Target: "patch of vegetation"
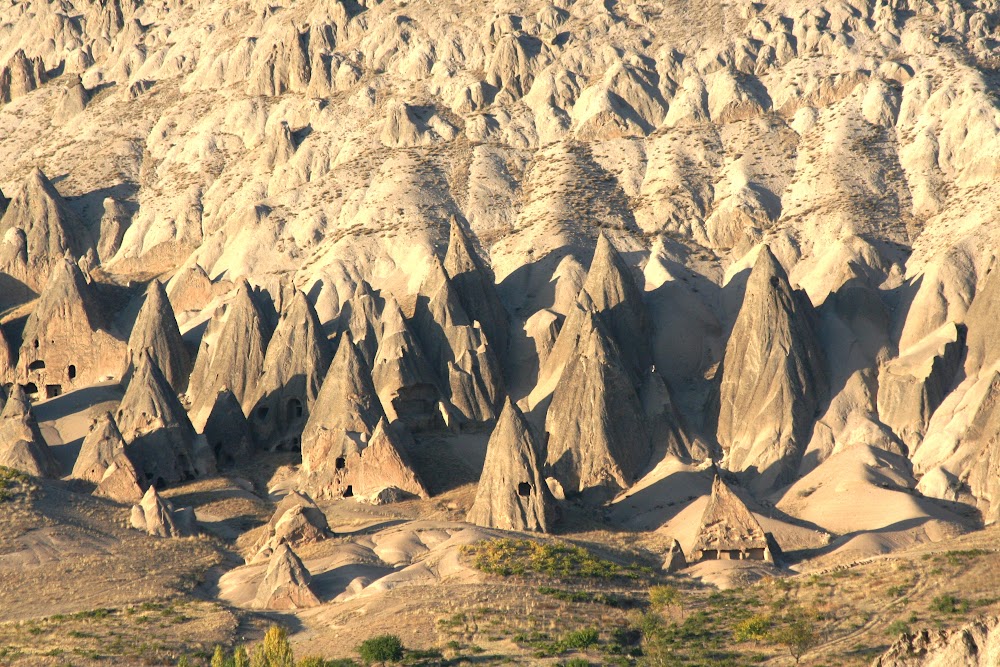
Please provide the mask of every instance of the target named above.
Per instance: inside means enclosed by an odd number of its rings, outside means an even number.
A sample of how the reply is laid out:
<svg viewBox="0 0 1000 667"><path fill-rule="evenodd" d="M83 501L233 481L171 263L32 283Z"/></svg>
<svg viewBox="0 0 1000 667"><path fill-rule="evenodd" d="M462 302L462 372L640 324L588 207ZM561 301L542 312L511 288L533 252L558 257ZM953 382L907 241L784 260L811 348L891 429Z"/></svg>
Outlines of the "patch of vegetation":
<svg viewBox="0 0 1000 667"><path fill-rule="evenodd" d="M635 606L636 602L632 598L612 593L585 591L573 591L546 586L541 586L537 589L539 594L545 595L565 602L586 603L597 604L615 608L629 608Z"/></svg>
<svg viewBox="0 0 1000 667"><path fill-rule="evenodd" d="M404 654L404 647L398 636L386 634L374 637L362 642L357 649L362 661L368 664L384 664L388 662L396 662L402 659Z"/></svg>
<svg viewBox="0 0 1000 667"><path fill-rule="evenodd" d="M15 494L15 489L29 481L29 476L22 472L15 469L4 466L0 466L0 502L4 502L13 498Z"/></svg>
<svg viewBox="0 0 1000 667"><path fill-rule="evenodd" d="M463 552L470 557L475 568L487 573L508 576L542 575L562 579L589 579L608 580L618 578L637 579L652 573L648 568L620 564L599 557L582 547L566 543L552 542L540 542L522 539L504 538L480 542L463 548Z"/></svg>
<svg viewBox="0 0 1000 667"><path fill-rule="evenodd" d="M931 602L930 607L931 610L939 613L963 613L968 611L971 604L967 601L949 594L943 594L934 598Z"/></svg>
<svg viewBox="0 0 1000 667"><path fill-rule="evenodd" d="M887 635L894 638L910 632L910 624L903 620L896 620L889 625L886 630Z"/></svg>

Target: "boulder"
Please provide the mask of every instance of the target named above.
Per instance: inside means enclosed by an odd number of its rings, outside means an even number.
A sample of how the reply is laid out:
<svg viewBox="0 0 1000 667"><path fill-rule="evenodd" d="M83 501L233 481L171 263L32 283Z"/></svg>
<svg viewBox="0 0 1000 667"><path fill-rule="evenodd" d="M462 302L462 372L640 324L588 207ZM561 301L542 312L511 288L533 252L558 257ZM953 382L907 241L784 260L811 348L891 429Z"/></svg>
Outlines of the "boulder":
<svg viewBox="0 0 1000 667"><path fill-rule="evenodd" d="M993 615L973 620L958 628L942 630L923 630L913 633L903 633L887 650L872 663L873 667L946 667L960 665L964 667L986 667L1000 664L1000 620Z"/></svg>
<svg viewBox="0 0 1000 667"><path fill-rule="evenodd" d="M94 493L99 496L105 497L122 504L132 504L140 502L145 492L146 486L138 470L126 451L123 450L117 454L105 471Z"/></svg>
<svg viewBox="0 0 1000 667"><path fill-rule="evenodd" d="M279 502L275 512L263 530L263 534L249 551L252 555L247 562L256 562L270 557L279 545L286 544L295 547L320 541L333 536L323 512L310 497L299 491L291 491Z"/></svg>

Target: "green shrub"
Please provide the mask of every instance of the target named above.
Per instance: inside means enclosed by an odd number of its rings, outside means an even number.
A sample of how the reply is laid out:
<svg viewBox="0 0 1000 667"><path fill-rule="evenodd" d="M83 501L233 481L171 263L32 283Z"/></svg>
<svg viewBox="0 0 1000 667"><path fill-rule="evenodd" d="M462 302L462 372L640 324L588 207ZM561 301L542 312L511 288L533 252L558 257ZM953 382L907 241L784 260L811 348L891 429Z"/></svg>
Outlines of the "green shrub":
<svg viewBox="0 0 1000 667"><path fill-rule="evenodd" d="M910 626L905 620L896 620L889 625L886 630L886 634L892 637L896 637L902 634L907 634L910 630Z"/></svg>
<svg viewBox="0 0 1000 667"><path fill-rule="evenodd" d="M485 541L463 547L463 553L471 556L473 566L482 571L503 576L519 576L535 574L567 579L585 578L589 579L638 578L646 572L643 568L623 566L606 559L599 558L586 549L569 543L539 542L530 540L505 538Z"/></svg>
<svg viewBox="0 0 1000 667"><path fill-rule="evenodd" d="M739 642L744 642L749 641L758 642L766 639L773 625L770 616L754 615L738 623L733 630L734 639Z"/></svg>
<svg viewBox="0 0 1000 667"><path fill-rule="evenodd" d="M935 597L932 601L930 607L932 611L943 613L956 613L968 611L969 607L968 601L963 600L950 594L945 594Z"/></svg>
<svg viewBox="0 0 1000 667"><path fill-rule="evenodd" d="M576 649L585 649L598 643L599 639L599 634L598 630L591 628L586 628L569 633L565 636L562 642L565 647Z"/></svg>
<svg viewBox="0 0 1000 667"><path fill-rule="evenodd" d="M588 660L581 658L573 658L563 663L564 667L590 667L590 663Z"/></svg>
<svg viewBox="0 0 1000 667"><path fill-rule="evenodd" d="M403 645L399 637L387 634L374 637L362 642L357 649L362 660L367 664L376 663L383 664L387 662L395 662L401 660L403 656Z"/></svg>

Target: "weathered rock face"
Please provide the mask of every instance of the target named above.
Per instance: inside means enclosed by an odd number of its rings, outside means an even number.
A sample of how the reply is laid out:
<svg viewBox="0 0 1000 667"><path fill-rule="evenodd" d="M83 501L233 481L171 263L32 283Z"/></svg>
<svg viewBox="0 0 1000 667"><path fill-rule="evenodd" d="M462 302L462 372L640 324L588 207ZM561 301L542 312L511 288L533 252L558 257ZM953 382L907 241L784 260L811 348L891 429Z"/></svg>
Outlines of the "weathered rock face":
<svg viewBox="0 0 1000 667"><path fill-rule="evenodd" d="M161 283L154 279L147 288L145 301L140 310L131 332L128 343L130 363L134 363L137 354L144 350L149 352L151 357L163 373L166 380L176 392L183 392L187 386L192 364L187 348L182 338L173 309Z"/></svg>
<svg viewBox="0 0 1000 667"><path fill-rule="evenodd" d="M382 330L381 319L381 308L377 297L367 282L362 280L358 284L354 294L343 306L338 321L338 332L342 336L344 332L348 332L361 353L368 367L373 367L378 348Z"/></svg>
<svg viewBox="0 0 1000 667"><path fill-rule="evenodd" d="M263 364L263 374L256 386L256 400L248 416L252 432L258 445L269 450L281 449L298 449L301 445L301 435L330 364L332 356L329 343L324 335L315 311L302 291L296 291L288 308L282 316L270 341Z"/></svg>
<svg viewBox="0 0 1000 667"><path fill-rule="evenodd" d="M172 503L161 498L155 487L150 486L140 502L132 507L130 521L132 528L142 531L156 537L185 537L194 535L198 532L193 509L187 508L175 509Z"/></svg>
<svg viewBox="0 0 1000 667"><path fill-rule="evenodd" d="M673 539L665 554L663 566L663 570L669 572L675 572L684 569L688 566L686 558L678 541Z"/></svg>
<svg viewBox="0 0 1000 667"><path fill-rule="evenodd" d="M624 260L605 235L601 233L598 239L593 259L583 288L592 300L594 309L621 350L623 360L638 378L650 365L650 354L649 345L650 333L647 315L641 292Z"/></svg>
<svg viewBox="0 0 1000 667"><path fill-rule="evenodd" d="M773 488L791 480L798 466L826 387L825 362L815 333L810 306L804 296L792 290L785 272L768 247L763 246L748 279L743 303L726 347L721 374L719 415L717 425L717 438L726 453L726 467L734 471L754 470L759 477L752 486L757 489Z"/></svg>
<svg viewBox="0 0 1000 667"><path fill-rule="evenodd" d="M378 351L371 374L374 385L385 412L390 421L403 420L411 430L425 429L441 423L441 394L436 377L429 362L395 300L390 297L386 299L382 314L383 331Z"/></svg>
<svg viewBox="0 0 1000 667"><path fill-rule="evenodd" d="M690 458L705 458L708 452L696 447L693 453L681 427L678 413L675 409L666 383L653 366L645 372L638 396L642 404L654 450L663 450L667 453L683 459Z"/></svg>
<svg viewBox="0 0 1000 667"><path fill-rule="evenodd" d="M109 467L118 454L124 451L125 442L111 413L106 412L92 422L90 431L84 439L78 456L72 472L74 478L100 483Z"/></svg>
<svg viewBox="0 0 1000 667"><path fill-rule="evenodd" d="M0 251L0 269L9 276L6 295L2 305L8 306L28 300L43 290L52 272L53 265L68 255L75 257L82 253L81 224L75 214L71 212L49 179L37 168L30 172L24 181L13 193L12 198L0 222L0 234L4 238Z"/></svg>
<svg viewBox="0 0 1000 667"><path fill-rule="evenodd" d="M34 90L43 84L48 79L41 57L28 58L23 49L18 49L0 72L0 104L5 104Z"/></svg>
<svg viewBox="0 0 1000 667"><path fill-rule="evenodd" d="M194 419L199 422L210 410L219 391L227 387L245 408L252 407L255 397L256 384L262 372L266 350L272 334L272 330L257 303L252 288L244 279L238 286L235 296L226 307L224 321L214 320L204 335L192 373L189 392L192 399L191 412Z"/></svg>
<svg viewBox="0 0 1000 667"><path fill-rule="evenodd" d="M339 464L348 454L358 454L367 443L379 422L385 416L367 367L349 335L343 335L302 437L303 470L305 486L318 496L335 495L333 484Z"/></svg>
<svg viewBox="0 0 1000 667"><path fill-rule="evenodd" d="M218 395L206 422L202 432L216 458L217 465L222 468L246 462L252 455L254 448L250 428L242 409L234 394L227 389L223 389Z"/></svg>
<svg viewBox="0 0 1000 667"><path fill-rule="evenodd" d="M474 248L471 240L456 218L452 218L449 243L444 262L444 268L453 286L460 304L471 319L479 322L496 356L501 360L505 358L508 347L509 333L509 318L506 310L498 297L492 272L479 257Z"/></svg>
<svg viewBox="0 0 1000 667"><path fill-rule="evenodd" d="M469 319L442 265L435 260L418 296L414 317L415 328L428 358L449 391L448 397L460 420L467 422L486 422L494 419L503 390L499 364L478 324Z"/></svg>
<svg viewBox="0 0 1000 667"><path fill-rule="evenodd" d="M382 504L389 495L394 499L413 497L428 498L429 494L410 462L406 446L408 435L398 425L389 425L384 416L378 423L366 447L359 453L349 453L341 459L335 461L333 478L329 488L331 495L354 498L375 504ZM385 490L392 490L390 495L385 494Z"/></svg>
<svg viewBox="0 0 1000 667"><path fill-rule="evenodd" d="M146 490L146 486L139 472L127 452L123 450L117 454L105 471L95 491L95 495L102 496L123 504L132 504L140 502Z"/></svg>
<svg viewBox="0 0 1000 667"><path fill-rule="evenodd" d="M286 544L282 544L274 552L270 559L265 577L259 587L253 606L260 609L281 610L286 611L314 607L322 604L310 587L311 578L310 574L293 550Z"/></svg>
<svg viewBox="0 0 1000 667"><path fill-rule="evenodd" d="M467 518L469 522L482 526L510 530L551 532L555 519L555 501L541 472L542 463L539 446L530 426L517 406L507 399L489 441L483 471L478 484L476 498Z"/></svg>
<svg viewBox="0 0 1000 667"><path fill-rule="evenodd" d="M889 427L912 451L918 446L924 435L931 416L952 387L956 374L960 370L966 329L961 325L948 323L912 348L903 351L883 367L879 374L878 399L878 412L880 420Z"/></svg>
<svg viewBox="0 0 1000 667"><path fill-rule="evenodd" d="M597 492L594 498L628 488L646 464L651 453L650 438L643 409L635 390L631 373L622 360L617 346L595 312L584 310L576 348L565 368L555 389L545 422L548 435L546 463L568 494L592 489Z"/></svg>
<svg viewBox="0 0 1000 667"><path fill-rule="evenodd" d="M58 124L64 124L83 111L90 97L89 92L83 85L79 76L80 75L76 75L69 80L61 93L53 120Z"/></svg>
<svg viewBox="0 0 1000 667"><path fill-rule="evenodd" d="M105 330L105 317L91 295L90 288L77 266L72 261L60 259L53 266L52 277L25 325L15 376L15 380L28 388L28 393L41 398L51 398L72 389L91 385L103 380L121 377L125 367L126 344Z"/></svg>
<svg viewBox="0 0 1000 667"><path fill-rule="evenodd" d="M0 416L0 465L15 469L37 477L57 477L61 474L58 466L42 436L25 392L19 385L14 385Z"/></svg>
<svg viewBox="0 0 1000 667"><path fill-rule="evenodd" d="M109 197L103 201L104 212L101 219L97 253L101 262L108 261L120 248L130 217L126 207L116 199Z"/></svg>
<svg viewBox="0 0 1000 667"><path fill-rule="evenodd" d="M250 550L251 556L247 562L255 562L269 558L280 545L285 544L295 547L320 541L332 536L333 534L322 511L310 497L298 491L292 491L281 500L259 539Z"/></svg>
<svg viewBox="0 0 1000 667"><path fill-rule="evenodd" d="M973 299L965 315L964 323L968 330L967 341L968 348L964 364L966 375L974 375L979 369L992 364L1000 357L1000 337L997 333L996 321L1000 313L1000 267L993 267L986 277L981 287Z"/></svg>
<svg viewBox="0 0 1000 667"><path fill-rule="evenodd" d="M134 373L115 416L121 433L128 445L127 450L149 483L155 485L171 483L192 479L198 475L214 471L214 465L199 464L195 449L196 433L176 395L147 351L140 356Z"/></svg>
<svg viewBox="0 0 1000 667"><path fill-rule="evenodd" d="M902 634L887 651L873 662L873 667L947 667L960 665L964 667L986 667L1000 664L1000 623L996 617L984 617L971 622L956 630L923 630L914 634Z"/></svg>

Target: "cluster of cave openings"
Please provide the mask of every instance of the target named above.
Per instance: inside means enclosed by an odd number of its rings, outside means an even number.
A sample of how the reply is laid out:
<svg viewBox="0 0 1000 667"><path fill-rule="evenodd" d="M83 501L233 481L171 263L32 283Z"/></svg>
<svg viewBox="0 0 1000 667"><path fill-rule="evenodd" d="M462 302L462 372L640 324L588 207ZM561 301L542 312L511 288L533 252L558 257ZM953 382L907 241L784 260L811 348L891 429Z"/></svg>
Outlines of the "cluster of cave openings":
<svg viewBox="0 0 1000 667"><path fill-rule="evenodd" d="M522 497L526 497L530 496L532 488L531 484L527 482L522 482L518 484L518 495Z"/></svg>

